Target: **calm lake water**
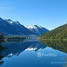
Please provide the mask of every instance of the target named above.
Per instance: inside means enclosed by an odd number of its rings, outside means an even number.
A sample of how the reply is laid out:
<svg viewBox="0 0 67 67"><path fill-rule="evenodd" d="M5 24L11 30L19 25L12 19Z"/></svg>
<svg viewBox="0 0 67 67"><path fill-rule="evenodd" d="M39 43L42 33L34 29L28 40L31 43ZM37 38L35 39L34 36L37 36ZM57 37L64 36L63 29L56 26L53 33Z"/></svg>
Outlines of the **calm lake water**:
<svg viewBox="0 0 67 67"><path fill-rule="evenodd" d="M64 48L67 48L66 46L62 48L62 44L60 49L60 46L56 46L61 44L56 44L52 43L54 44L50 43L52 44L48 43L48 44L52 45L49 47L49 45L40 43L41 42L27 42L25 43L1 43L0 46L0 67L67 67L66 64L67 66L67 51L66 53L67 50ZM63 45L65 45L64 43Z"/></svg>

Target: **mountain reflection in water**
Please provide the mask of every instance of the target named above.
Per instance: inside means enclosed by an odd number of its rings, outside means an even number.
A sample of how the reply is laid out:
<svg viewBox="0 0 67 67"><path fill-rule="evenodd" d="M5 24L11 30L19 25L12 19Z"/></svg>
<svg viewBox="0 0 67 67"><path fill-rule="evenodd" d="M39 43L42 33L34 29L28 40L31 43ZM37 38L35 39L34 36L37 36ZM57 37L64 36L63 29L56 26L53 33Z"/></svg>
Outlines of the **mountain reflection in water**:
<svg viewBox="0 0 67 67"><path fill-rule="evenodd" d="M31 42L19 43L12 43L6 42L8 43L3 42L5 43L0 43L0 64L3 64L4 61L2 59L5 57L10 57L14 55L18 55L17 56L22 52L27 49L29 49L33 48L35 52L36 51L39 51L37 50L42 49L46 47L47 46L43 45L39 42Z"/></svg>
<svg viewBox="0 0 67 67"><path fill-rule="evenodd" d="M37 42L33 41L35 42L30 42L20 43L22 42L18 43L11 43L7 42L7 43L4 42L0 43L0 65L3 67L30 67L30 65L33 67L64 67L61 65L65 65L65 63L63 63L62 62L66 62L67 54L67 42L65 41L40 41L42 42L35 41ZM62 64L55 64L53 61L61 62L62 63ZM49 54L55 55L57 56L49 56ZM39 52L41 54L39 58ZM33 51L30 51L31 50ZM11 59L8 59L9 58Z"/></svg>

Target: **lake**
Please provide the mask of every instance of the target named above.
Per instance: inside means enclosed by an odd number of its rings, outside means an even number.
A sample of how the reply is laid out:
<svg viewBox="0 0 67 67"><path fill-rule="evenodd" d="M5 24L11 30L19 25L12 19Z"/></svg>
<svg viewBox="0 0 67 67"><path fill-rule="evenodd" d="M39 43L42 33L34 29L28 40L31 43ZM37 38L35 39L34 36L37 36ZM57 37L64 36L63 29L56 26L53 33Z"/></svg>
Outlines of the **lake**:
<svg viewBox="0 0 67 67"><path fill-rule="evenodd" d="M66 42L61 43L63 42L58 43L60 42L55 43L57 42L47 42L43 43L36 41L32 42L34 41L30 42L28 42L20 43L22 42L18 43L9 43L11 42L4 43L6 42L0 43L0 67L67 67L67 49L65 48L67 48L66 44L67 46Z"/></svg>

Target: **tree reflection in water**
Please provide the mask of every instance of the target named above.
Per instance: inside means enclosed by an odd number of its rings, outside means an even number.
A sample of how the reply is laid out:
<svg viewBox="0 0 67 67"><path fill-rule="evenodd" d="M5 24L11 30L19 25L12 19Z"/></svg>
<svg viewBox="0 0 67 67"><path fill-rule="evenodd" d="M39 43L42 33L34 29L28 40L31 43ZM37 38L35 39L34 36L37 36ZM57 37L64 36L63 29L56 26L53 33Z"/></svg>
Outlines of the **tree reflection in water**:
<svg viewBox="0 0 67 67"><path fill-rule="evenodd" d="M53 48L57 50L59 50L63 52L67 53L67 41L65 40L42 40L41 43L45 44L49 47Z"/></svg>

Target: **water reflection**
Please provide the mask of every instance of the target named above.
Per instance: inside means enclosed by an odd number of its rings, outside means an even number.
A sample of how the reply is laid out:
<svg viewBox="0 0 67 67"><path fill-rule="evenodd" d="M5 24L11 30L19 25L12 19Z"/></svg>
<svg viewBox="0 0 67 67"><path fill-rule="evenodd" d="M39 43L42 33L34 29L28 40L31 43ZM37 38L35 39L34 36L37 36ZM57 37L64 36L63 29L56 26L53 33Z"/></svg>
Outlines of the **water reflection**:
<svg viewBox="0 0 67 67"><path fill-rule="evenodd" d="M30 65L33 67L34 64L34 67L38 67L36 66L41 67L62 67L62 64L56 65L58 66L53 66L54 64L53 60L54 61L64 62L65 61L65 57L67 56L66 52L67 54L67 48L66 50L67 46L67 42L65 41L40 41L43 43L41 43L37 41L35 42L28 42L20 43L22 42L16 43L8 43L10 42L4 43L6 42L0 43L0 65L2 65L2 67L10 67L8 66L13 67L20 67L18 66L23 67L27 67L29 64L29 67L30 67ZM58 56L54 56L52 57L53 56L49 56L46 54L51 54L50 53L54 55L55 54ZM9 60L4 60L9 58L7 58L8 56L11 60L9 63ZM41 52L42 56L38 57L39 52L40 54ZM29 50L34 50L32 51L27 51ZM15 58L17 56L18 56L16 59ZM57 51L55 50L60 50L58 51ZM15 61L15 63L12 62ZM8 64L11 63L11 65ZM58 52L60 51L61 51L62 52ZM66 53L61 53L64 52ZM11 57L15 57L13 58ZM49 48L50 47L52 48ZM18 58L18 61L17 59Z"/></svg>
<svg viewBox="0 0 67 67"><path fill-rule="evenodd" d="M5 43L0 43L0 64L2 65L4 61L2 59L5 57L12 57L13 55L17 55L17 56L22 52L27 49L34 49L34 51L39 51L37 50L42 49L46 47L47 46L43 45L39 42L30 42L18 43L12 43L6 42L8 43L3 42Z"/></svg>
<svg viewBox="0 0 67 67"><path fill-rule="evenodd" d="M67 53L67 41L65 40L45 40L40 42L42 42L42 43L47 45L47 46L55 49L56 50L57 50Z"/></svg>

